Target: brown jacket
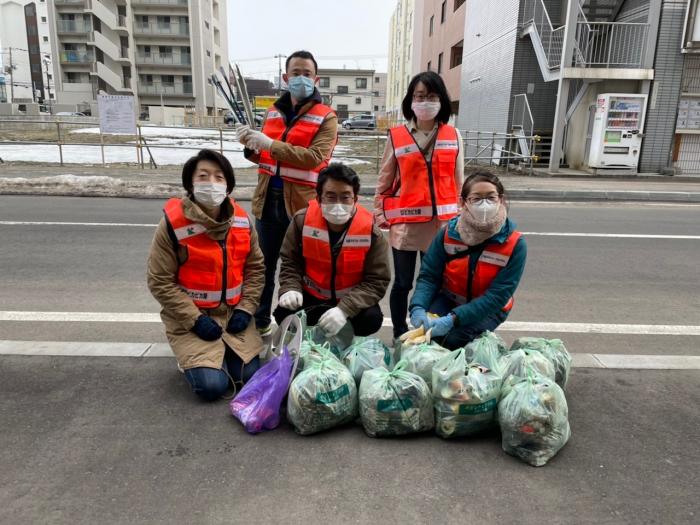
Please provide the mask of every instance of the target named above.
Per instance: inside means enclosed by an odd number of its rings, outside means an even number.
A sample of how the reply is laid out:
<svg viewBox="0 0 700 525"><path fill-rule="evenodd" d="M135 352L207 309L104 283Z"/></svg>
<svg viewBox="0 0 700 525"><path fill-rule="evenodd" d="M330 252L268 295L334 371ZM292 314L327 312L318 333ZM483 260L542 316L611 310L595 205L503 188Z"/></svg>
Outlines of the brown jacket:
<svg viewBox="0 0 700 525"><path fill-rule="evenodd" d="M263 350L263 343L252 319L245 332L233 335L224 330L234 309L241 309L254 316L264 285L264 259L258 244L255 228L251 227L250 251L245 265L241 300L234 308L223 303L212 310L200 310L178 285L176 279L178 266L186 260L187 252L186 247L178 246L177 254L166 223L163 217L156 230L149 254L147 273L147 284L153 296L161 305L161 318L165 326L167 338L179 364L184 369L199 367L221 368L226 344L247 363ZM183 198L185 217L207 226L207 233L212 239L222 240L229 227L228 220L232 214L232 208L226 200L221 222L213 220L188 198ZM203 341L191 330L196 320L203 313L209 315L220 324L224 331L222 338L215 341Z"/></svg>
<svg viewBox="0 0 700 525"><path fill-rule="evenodd" d="M329 114L321 125L310 146L306 148L285 143L277 140L273 141L270 152L275 160L285 162L301 169L312 169L319 165L330 155L337 140L337 115ZM315 187L291 183L285 181L283 185L284 198L287 214L291 217L298 211L307 207L309 201L316 197ZM252 199L252 213L256 218L261 219L270 180L268 175L259 175L258 183ZM320 96L309 101L297 111L297 117L303 115L314 105L320 101ZM259 163L259 155L252 153L247 155L249 161ZM286 94L274 104L277 105L290 96Z"/></svg>
<svg viewBox="0 0 700 525"><path fill-rule="evenodd" d="M389 245L377 225L373 226L371 246L365 259L364 276L362 283L354 286L350 292L339 301L338 305L349 318L355 317L360 311L375 305L384 297L391 278L391 274L389 262ZM307 209L297 212L284 238L280 254L281 258L279 297L288 291L303 292L302 285L302 279L305 273L305 263L302 253L302 232Z"/></svg>

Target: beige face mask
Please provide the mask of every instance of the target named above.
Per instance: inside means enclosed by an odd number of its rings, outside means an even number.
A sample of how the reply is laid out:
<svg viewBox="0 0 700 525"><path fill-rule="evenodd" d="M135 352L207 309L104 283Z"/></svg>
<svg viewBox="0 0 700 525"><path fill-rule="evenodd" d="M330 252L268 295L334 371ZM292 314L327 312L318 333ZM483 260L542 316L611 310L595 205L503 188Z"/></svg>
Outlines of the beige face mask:
<svg viewBox="0 0 700 525"><path fill-rule="evenodd" d="M196 202L210 208L218 206L223 202L226 197L227 191L227 185L218 183L201 182L193 184L193 194Z"/></svg>

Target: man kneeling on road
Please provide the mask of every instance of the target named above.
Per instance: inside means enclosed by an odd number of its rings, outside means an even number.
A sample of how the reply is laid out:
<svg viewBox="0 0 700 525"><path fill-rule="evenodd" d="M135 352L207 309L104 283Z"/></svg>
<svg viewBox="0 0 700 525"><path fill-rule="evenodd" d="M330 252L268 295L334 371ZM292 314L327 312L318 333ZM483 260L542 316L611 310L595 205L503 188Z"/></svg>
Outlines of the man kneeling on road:
<svg viewBox="0 0 700 525"><path fill-rule="evenodd" d="M318 325L328 336L335 335L349 320L356 335L366 336L376 332L382 327L383 315L378 303L384 297L391 278L388 254L388 244L381 232L373 223L372 214L357 202L360 188L359 176L352 169L336 162L320 172L316 189L317 197L309 203L309 207L296 213L287 231L281 250L279 305L273 314L278 324L288 315L303 308L306 312L308 325Z"/></svg>

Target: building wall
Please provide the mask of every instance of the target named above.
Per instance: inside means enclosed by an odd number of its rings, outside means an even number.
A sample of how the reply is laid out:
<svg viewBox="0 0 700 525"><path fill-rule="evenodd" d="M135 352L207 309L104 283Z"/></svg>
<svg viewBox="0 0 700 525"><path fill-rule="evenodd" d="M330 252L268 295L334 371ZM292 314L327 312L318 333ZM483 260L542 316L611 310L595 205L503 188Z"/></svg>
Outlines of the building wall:
<svg viewBox="0 0 700 525"><path fill-rule="evenodd" d="M375 72L371 70L353 70L319 69L318 74L320 79L318 88L325 102L338 112L339 121L359 114L374 113L375 97L374 93L376 89L374 85ZM367 87L357 87L357 79L363 79ZM347 87L347 94L337 92L339 86ZM325 86L326 78L329 85Z"/></svg>
<svg viewBox="0 0 700 525"><path fill-rule="evenodd" d="M422 0L422 14L420 18L420 24L416 29L414 37L414 49L418 48L420 52L419 68L416 72L427 70L430 62L432 70L439 73L443 79L453 102L453 108L457 113L460 95L461 65L461 57L463 51L459 52L460 58L452 66L452 47L464 41L465 17L467 10L467 2L461 3L450 0ZM442 69L438 71L439 57L441 52L443 56ZM445 20L442 20L442 5L445 5ZM430 29L430 22L433 18L433 30L431 36ZM455 10L455 4L460 6Z"/></svg>
<svg viewBox="0 0 700 525"><path fill-rule="evenodd" d="M680 95L684 60L681 51L681 43L687 4L687 0L664 0L662 5L654 65L655 79L652 84L645 126L645 136L642 147L640 161L640 171L655 172L670 166L677 112Z"/></svg>
<svg viewBox="0 0 700 525"><path fill-rule="evenodd" d="M398 121L402 120L400 107L411 77L414 73L412 68L413 62L413 52L414 30L416 18L414 0L398 0L396 8L390 20L387 88L386 107L391 119Z"/></svg>
<svg viewBox="0 0 700 525"><path fill-rule="evenodd" d="M374 86L375 98L373 102L373 111L379 115L384 116L386 112L386 101L387 79L387 73L379 73L375 72L374 77Z"/></svg>
<svg viewBox="0 0 700 525"><path fill-rule="evenodd" d="M515 53L518 36L518 12L519 0L467 0L466 7L467 13L464 34L464 54L461 75L460 107L457 122L460 129L494 132L506 132L509 127L509 115Z"/></svg>
<svg viewBox="0 0 700 525"><path fill-rule="evenodd" d="M14 101L33 101L32 84L25 19L24 6L28 1L0 0L0 57L3 72L10 63L9 48L12 48L12 60L13 68L12 81L9 73L6 74L6 87L8 102L13 93Z"/></svg>

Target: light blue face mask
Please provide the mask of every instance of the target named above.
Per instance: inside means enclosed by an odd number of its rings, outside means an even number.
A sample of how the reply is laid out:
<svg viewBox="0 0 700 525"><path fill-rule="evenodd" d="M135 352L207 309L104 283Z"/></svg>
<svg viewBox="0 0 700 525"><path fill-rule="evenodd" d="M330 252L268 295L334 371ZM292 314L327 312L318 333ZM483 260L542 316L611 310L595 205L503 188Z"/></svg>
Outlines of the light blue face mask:
<svg viewBox="0 0 700 525"><path fill-rule="evenodd" d="M297 100L303 100L311 96L314 91L314 79L309 77L301 76L296 76L292 77L289 77L288 84L288 88L291 96Z"/></svg>

